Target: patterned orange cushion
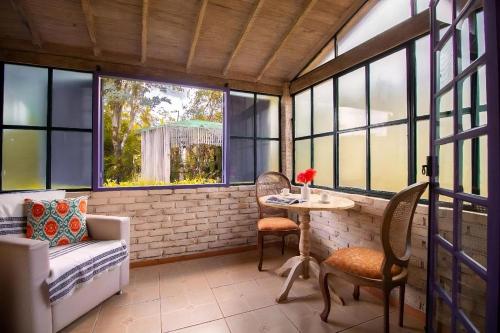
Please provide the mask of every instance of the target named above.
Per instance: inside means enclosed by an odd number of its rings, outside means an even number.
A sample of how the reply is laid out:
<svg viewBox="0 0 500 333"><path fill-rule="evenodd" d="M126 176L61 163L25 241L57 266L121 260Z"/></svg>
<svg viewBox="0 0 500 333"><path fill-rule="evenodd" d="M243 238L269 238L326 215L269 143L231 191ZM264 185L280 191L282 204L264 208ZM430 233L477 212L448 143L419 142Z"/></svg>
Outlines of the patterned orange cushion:
<svg viewBox="0 0 500 333"><path fill-rule="evenodd" d="M351 248L344 248L334 251L325 262L327 264L347 273L373 279L382 279L381 266L385 255L379 251L367 248L355 247ZM391 272L392 276L399 274L402 270L400 266L393 265Z"/></svg>
<svg viewBox="0 0 500 333"><path fill-rule="evenodd" d="M277 231L294 230L298 229L298 225L290 219L281 217L270 217L266 218L258 220L258 231Z"/></svg>

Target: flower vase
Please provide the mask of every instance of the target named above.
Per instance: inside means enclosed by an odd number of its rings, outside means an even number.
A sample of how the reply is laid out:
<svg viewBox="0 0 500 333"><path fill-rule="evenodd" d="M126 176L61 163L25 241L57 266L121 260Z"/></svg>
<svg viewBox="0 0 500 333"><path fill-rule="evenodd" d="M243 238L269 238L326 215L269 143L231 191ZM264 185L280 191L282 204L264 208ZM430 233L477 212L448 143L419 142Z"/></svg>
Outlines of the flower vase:
<svg viewBox="0 0 500 333"><path fill-rule="evenodd" d="M310 189L308 185L308 183L304 183L301 189L301 200L305 201L309 201L310 197Z"/></svg>

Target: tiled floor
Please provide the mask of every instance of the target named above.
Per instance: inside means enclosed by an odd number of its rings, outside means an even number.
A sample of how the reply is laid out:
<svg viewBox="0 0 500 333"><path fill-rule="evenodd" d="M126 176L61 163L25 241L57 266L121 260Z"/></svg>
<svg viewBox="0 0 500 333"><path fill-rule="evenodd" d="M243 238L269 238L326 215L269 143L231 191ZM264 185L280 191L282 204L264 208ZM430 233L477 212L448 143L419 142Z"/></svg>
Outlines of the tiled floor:
<svg viewBox="0 0 500 333"><path fill-rule="evenodd" d="M282 257L276 248L267 248L264 263L265 272L257 272L256 252L249 252L136 269L131 270L130 285L124 290L123 294L114 296L65 329L64 332L87 333L96 332L121 332L136 333L147 332L210 333L272 333L276 332L291 333L296 332L307 333L336 332L381 332L383 328L382 305L379 300L362 291L360 301L354 301L351 295L353 287L339 280L335 281L339 294L344 297L347 306L340 306L333 303L328 324L323 322L318 318L322 308L322 299L316 284L316 279L300 280L295 283L290 293L289 301L283 304L277 304L274 300L280 289L284 279L275 275L273 271L289 257L293 255L292 251ZM391 332L423 332L423 324L413 317L405 316L405 328L400 328L397 324L397 308L391 308Z"/></svg>

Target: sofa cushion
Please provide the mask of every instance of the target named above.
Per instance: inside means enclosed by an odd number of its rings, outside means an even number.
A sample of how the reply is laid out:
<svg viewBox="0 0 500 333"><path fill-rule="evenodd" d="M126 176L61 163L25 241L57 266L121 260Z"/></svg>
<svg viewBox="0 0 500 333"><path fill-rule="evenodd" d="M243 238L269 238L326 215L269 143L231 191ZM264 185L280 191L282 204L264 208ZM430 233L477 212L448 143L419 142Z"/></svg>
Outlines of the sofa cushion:
<svg viewBox="0 0 500 333"><path fill-rule="evenodd" d="M77 198L72 198L52 200L38 200L26 199L25 201L27 218L26 237L34 239L48 241L50 247L65 245L82 241L88 240L88 235L86 223L87 197L79 197Z"/></svg>
<svg viewBox="0 0 500 333"><path fill-rule="evenodd" d="M88 283L101 274L118 266L127 258L128 254L127 246L125 240L117 240L101 241L91 240L84 242L49 248L49 264L50 270L47 282L49 293L49 301L53 304L69 296L81 285Z"/></svg>
<svg viewBox="0 0 500 333"><path fill-rule="evenodd" d="M61 190L55 190L53 191L42 191L22 192L8 193L0 194L0 235L8 235L18 237L25 237L26 227L26 215L24 209L24 198L31 198L35 200L41 200L64 199L65 195L65 191Z"/></svg>

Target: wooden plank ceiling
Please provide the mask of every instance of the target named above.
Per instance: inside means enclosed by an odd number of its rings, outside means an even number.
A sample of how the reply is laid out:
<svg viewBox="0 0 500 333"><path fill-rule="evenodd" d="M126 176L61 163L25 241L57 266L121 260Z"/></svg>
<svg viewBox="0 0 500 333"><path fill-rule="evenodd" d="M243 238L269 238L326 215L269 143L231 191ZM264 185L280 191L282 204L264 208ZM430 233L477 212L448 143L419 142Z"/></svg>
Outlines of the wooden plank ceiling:
<svg viewBox="0 0 500 333"><path fill-rule="evenodd" d="M181 72L270 85L280 85L292 79L296 74L320 49L352 12L364 2L359 0L8 0L0 2L0 49L27 51L123 64L160 68Z"/></svg>

